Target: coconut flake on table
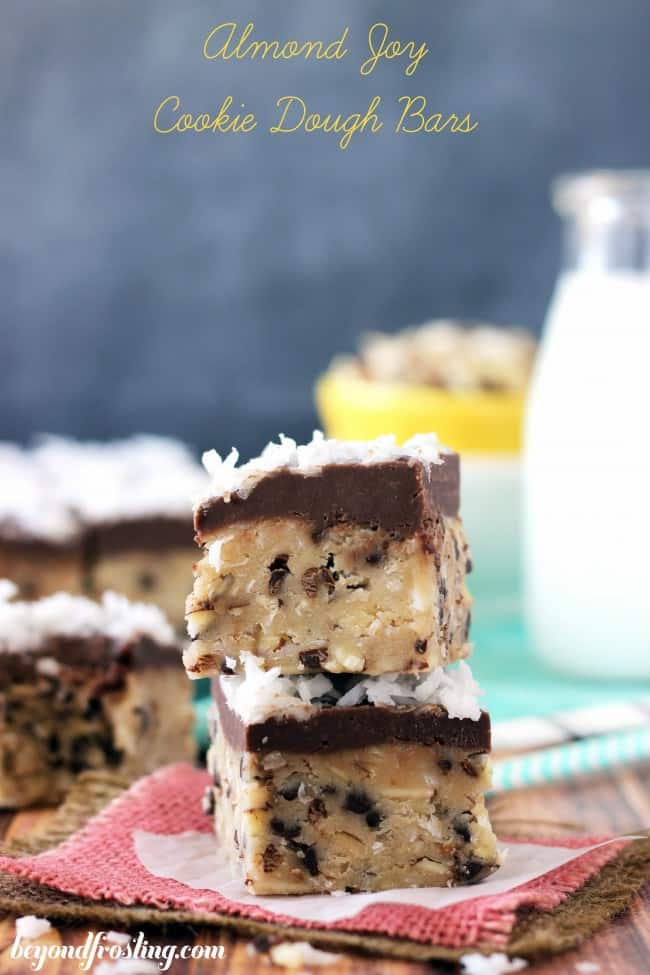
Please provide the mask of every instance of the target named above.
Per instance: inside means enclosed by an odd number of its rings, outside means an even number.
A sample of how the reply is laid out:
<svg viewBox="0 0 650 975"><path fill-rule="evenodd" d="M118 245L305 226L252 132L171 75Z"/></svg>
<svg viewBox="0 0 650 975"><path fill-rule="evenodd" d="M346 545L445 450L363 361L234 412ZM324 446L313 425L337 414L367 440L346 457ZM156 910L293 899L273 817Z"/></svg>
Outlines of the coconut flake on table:
<svg viewBox="0 0 650 975"><path fill-rule="evenodd" d="M443 707L452 718L479 719L481 711L478 698L483 692L473 677L469 666L463 662L450 669L439 668L425 675L392 673L376 676L359 677L352 675L343 680L341 674L336 683L323 673L310 676L284 676L278 666L265 671L256 657L245 651L240 658L244 668L243 674L220 677L221 687L229 705L246 724L260 723L274 713L281 711L299 719L308 719L314 707L329 706L353 707L362 704L396 707L414 707L422 705L435 705Z"/></svg>
<svg viewBox="0 0 650 975"><path fill-rule="evenodd" d="M508 975L522 970L529 965L527 961L521 958L510 958L504 953L495 953L488 955L477 953L467 953L461 956L461 971L466 975Z"/></svg>
<svg viewBox="0 0 650 975"><path fill-rule="evenodd" d="M441 454L448 453L447 448L442 447L434 433L416 435L399 446L394 435L381 436L374 440L362 441L344 441L325 438L321 431L315 430L311 442L299 446L295 440L280 433L279 443L270 442L259 456L238 467L239 453L234 447L224 459L215 449L203 453L203 463L210 477L209 493L200 498L197 503L219 498L228 502L232 494L245 498L256 483L269 473L279 470L286 470L306 476L315 476L326 466L345 464L373 465L404 459L426 463L442 463Z"/></svg>
<svg viewBox="0 0 650 975"><path fill-rule="evenodd" d="M22 940L36 940L51 930L52 926L49 920L32 915L18 917L15 922L16 937Z"/></svg>
<svg viewBox="0 0 650 975"><path fill-rule="evenodd" d="M110 943L124 946L130 943L131 939L132 939L130 934L111 930L107 932L105 940Z"/></svg>
<svg viewBox="0 0 650 975"><path fill-rule="evenodd" d="M174 631L157 606L129 601L126 597L109 591L104 594L100 602L61 592L34 602L14 601L9 597L2 598L2 588L0 588L0 651L17 652L36 650L50 637L86 637L102 635L122 643L140 635L148 636L162 644L173 644L175 640Z"/></svg>
<svg viewBox="0 0 650 975"><path fill-rule="evenodd" d="M282 942L272 946L268 951L273 964L287 969L304 971L306 966L314 965L319 966L337 964L340 960L340 955L317 949L307 942Z"/></svg>
<svg viewBox="0 0 650 975"><path fill-rule="evenodd" d="M121 958L114 962L108 961L101 961L93 970L93 975L156 975L163 971L158 963L150 960L139 958L126 958Z"/></svg>

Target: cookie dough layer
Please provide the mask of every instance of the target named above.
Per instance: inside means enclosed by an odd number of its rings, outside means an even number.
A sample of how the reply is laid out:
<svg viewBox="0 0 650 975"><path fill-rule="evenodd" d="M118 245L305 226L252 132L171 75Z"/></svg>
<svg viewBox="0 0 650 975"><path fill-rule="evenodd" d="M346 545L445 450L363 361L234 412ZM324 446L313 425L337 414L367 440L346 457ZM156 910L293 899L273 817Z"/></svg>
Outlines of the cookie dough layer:
<svg viewBox="0 0 650 975"><path fill-rule="evenodd" d="M343 890L377 890L414 886L443 886L476 882L492 872L497 863L496 845L481 795L489 784L487 755L448 747L396 742L322 753L238 753L221 734L211 746L208 762L215 782L211 793L217 834L250 891L259 894L297 894Z"/></svg>
<svg viewBox="0 0 650 975"><path fill-rule="evenodd" d="M0 578L11 579L17 587L21 598L26 599L37 599L62 590L74 594L81 594L84 590L84 573L81 544L56 544L37 541L12 539L0 537Z"/></svg>
<svg viewBox="0 0 650 975"><path fill-rule="evenodd" d="M0 807L19 808L37 803L51 805L60 801L82 770L113 769L133 779L166 763L193 759L193 716L188 683L177 663L175 649L165 653L145 642L139 647L127 648L108 662L102 640L86 640L86 659L84 663L82 641L74 641L67 649L59 643L58 660L46 647L43 654L8 655L2 660L4 679L0 681ZM141 651L151 651L150 664L133 666Z"/></svg>
<svg viewBox="0 0 650 975"><path fill-rule="evenodd" d="M193 640L183 660L191 678L220 673L226 657L237 660L243 651L253 653L269 667L279 666L284 674L319 671L378 674L390 671L408 672L435 668L466 656L469 652L468 636L472 601L464 581L471 562L460 518L437 513L425 531L404 538L397 529L389 531L344 522L314 536L312 526L301 518L276 518L231 525L205 537L206 555L196 564L194 588L187 605L188 631Z"/></svg>
<svg viewBox="0 0 650 975"><path fill-rule="evenodd" d="M171 548L160 551L153 551L145 548L128 551L112 552L101 557L94 566L91 577L91 593L96 596L107 590L117 591L134 601L143 600L154 603L165 613L177 632L184 630L184 598L192 576L192 567L197 555L196 548L188 546L184 548Z"/></svg>

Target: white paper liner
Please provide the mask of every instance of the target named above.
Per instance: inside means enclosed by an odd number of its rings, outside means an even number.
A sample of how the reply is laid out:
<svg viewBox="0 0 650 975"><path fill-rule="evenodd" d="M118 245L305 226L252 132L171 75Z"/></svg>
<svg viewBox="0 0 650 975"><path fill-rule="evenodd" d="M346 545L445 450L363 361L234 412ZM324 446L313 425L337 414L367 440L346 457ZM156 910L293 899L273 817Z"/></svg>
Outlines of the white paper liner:
<svg viewBox="0 0 650 975"><path fill-rule="evenodd" d="M413 888L386 890L380 892L343 895L258 896L249 894L240 879L233 879L232 870L223 851L219 849L213 834L193 831L172 835L159 835L136 829L133 834L135 851L142 865L154 876L175 880L193 889L211 890L238 904L256 906L275 914L297 920L329 923L354 917L366 907L376 903L405 904L436 910L480 897L505 893L545 874L612 840L578 849L537 845L533 843L499 844L502 866L482 883L470 886L447 888Z"/></svg>

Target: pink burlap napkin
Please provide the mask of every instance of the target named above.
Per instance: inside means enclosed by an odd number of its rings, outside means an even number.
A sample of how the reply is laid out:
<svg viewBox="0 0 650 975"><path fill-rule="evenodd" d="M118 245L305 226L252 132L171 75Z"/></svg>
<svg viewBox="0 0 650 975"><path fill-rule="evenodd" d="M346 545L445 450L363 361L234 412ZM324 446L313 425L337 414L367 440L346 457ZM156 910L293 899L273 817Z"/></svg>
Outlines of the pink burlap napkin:
<svg viewBox="0 0 650 975"><path fill-rule="evenodd" d="M67 893L97 901L112 900L126 906L141 905L245 917L249 919L326 930L378 934L453 948L464 948L482 943L506 944L522 907L551 910L581 887L620 852L626 841L617 841L592 849L558 868L504 893L482 896L436 910L410 904L390 903L390 894L351 917L329 923L292 917L291 898L286 898L285 913L272 912L257 905L231 900L214 890L196 889L168 877L154 876L142 863L136 852L134 834L139 831L166 836L190 832L210 833L211 821L203 814L200 801L208 776L185 764L170 766L139 781L64 842L41 854L17 857L0 856L0 869ZM581 837L541 842L540 846L557 846L576 851L608 838Z"/></svg>

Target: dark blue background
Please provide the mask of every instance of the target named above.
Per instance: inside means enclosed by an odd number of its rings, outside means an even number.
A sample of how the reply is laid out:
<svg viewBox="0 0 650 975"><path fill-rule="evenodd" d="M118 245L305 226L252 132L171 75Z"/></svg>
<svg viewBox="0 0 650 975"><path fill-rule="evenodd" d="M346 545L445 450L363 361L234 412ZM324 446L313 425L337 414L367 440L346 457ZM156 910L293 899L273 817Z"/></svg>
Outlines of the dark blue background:
<svg viewBox="0 0 650 975"><path fill-rule="evenodd" d="M414 0L232 0L228 3L183 0L4 0L0 38L1 141L0 146L0 437L23 439L38 429L101 437L143 430L176 434L202 446L239 444L247 454L280 430L304 437L315 420L311 398L312 380L335 352L353 349L357 334L367 327L396 328L435 315L472 316L539 327L558 266L560 229L548 203L547 184L556 172L580 167L647 165L650 145L647 117L650 4L642 0ZM363 111L374 93L383 95L386 125L378 136L358 135L345 153L327 135L268 136L264 126L248 136L155 136L151 124L153 109L165 95L179 94L187 111L214 111L228 92L270 124L281 94L301 94L315 111ZM334 38L350 24L349 57L341 63L208 62L201 57L202 40L212 25L231 19L255 21L257 38ZM432 111L471 113L481 126L472 136L394 136L390 127L397 96L426 93ZM380 65L369 79L358 75L370 23L387 19L396 38L426 40L431 52L411 79L401 63Z"/></svg>

